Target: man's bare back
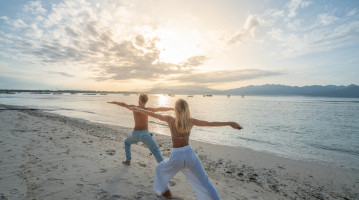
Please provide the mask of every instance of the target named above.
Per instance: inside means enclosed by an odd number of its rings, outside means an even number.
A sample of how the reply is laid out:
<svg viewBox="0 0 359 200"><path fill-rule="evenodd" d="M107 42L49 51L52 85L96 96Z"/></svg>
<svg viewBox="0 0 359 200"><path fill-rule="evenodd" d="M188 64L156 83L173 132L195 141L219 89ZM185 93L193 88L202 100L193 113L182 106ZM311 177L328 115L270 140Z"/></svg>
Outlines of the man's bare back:
<svg viewBox="0 0 359 200"><path fill-rule="evenodd" d="M134 130L138 131L147 130L148 130L148 116L138 112L133 112L135 125ZM148 110L144 107L137 106L140 108Z"/></svg>

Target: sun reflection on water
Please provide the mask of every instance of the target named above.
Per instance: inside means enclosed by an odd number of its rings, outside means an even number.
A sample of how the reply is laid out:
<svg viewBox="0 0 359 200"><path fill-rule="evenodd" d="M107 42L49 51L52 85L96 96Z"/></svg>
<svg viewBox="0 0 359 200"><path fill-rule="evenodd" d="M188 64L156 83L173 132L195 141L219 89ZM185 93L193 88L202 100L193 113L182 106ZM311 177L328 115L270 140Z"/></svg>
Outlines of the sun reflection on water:
<svg viewBox="0 0 359 200"><path fill-rule="evenodd" d="M161 106L166 107L170 107L170 97L165 95L158 95L157 104L158 107L163 107Z"/></svg>

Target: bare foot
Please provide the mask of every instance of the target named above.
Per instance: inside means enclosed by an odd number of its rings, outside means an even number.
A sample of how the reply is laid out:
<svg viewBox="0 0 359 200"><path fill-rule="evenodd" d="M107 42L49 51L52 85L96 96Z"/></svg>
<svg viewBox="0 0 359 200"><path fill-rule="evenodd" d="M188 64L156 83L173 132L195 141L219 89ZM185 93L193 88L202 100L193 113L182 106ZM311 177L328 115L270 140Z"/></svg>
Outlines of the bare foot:
<svg viewBox="0 0 359 200"><path fill-rule="evenodd" d="M131 165L130 161L123 161L122 163L127 165Z"/></svg>
<svg viewBox="0 0 359 200"><path fill-rule="evenodd" d="M168 199L172 199L172 195L170 191L171 190L167 190L161 194L163 195L162 196Z"/></svg>

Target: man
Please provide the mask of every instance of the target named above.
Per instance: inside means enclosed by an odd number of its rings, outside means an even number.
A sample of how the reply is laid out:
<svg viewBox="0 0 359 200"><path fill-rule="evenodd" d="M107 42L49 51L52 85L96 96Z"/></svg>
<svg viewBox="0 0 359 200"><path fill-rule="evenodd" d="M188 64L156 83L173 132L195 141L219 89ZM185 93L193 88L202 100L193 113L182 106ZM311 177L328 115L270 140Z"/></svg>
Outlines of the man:
<svg viewBox="0 0 359 200"><path fill-rule="evenodd" d="M133 112L134 117L135 125L134 129L131 135L129 135L125 141L126 160L121 163L128 165L132 164L131 163L131 150L130 148L132 144L139 142L143 142L150 150L156 159L159 164L163 159L162 155L158 146L154 140L151 133L148 130L148 116L138 112ZM162 107L154 108L145 107L148 100L148 95L143 93L139 95L138 106L133 105L129 105L125 103L121 102L107 102L109 103L118 105L129 109L133 107L136 107L154 112L167 111L173 110L173 108Z"/></svg>

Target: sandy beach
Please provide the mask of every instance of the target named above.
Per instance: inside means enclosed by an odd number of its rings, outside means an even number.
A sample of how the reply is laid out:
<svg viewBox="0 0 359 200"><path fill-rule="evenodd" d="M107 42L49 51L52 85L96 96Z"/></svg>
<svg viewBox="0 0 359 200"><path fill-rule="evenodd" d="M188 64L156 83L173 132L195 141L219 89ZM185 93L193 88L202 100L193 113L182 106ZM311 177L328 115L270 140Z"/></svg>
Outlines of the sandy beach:
<svg viewBox="0 0 359 200"><path fill-rule="evenodd" d="M81 119L70 118L50 113L40 110L14 106L0 105L0 142L1 146L0 165L0 200L13 199L160 199L152 190L153 184L154 170L157 163L149 150L141 143L132 146L132 166L126 166L121 163L125 157L123 140L131 133L132 129L91 122ZM243 148L216 145L195 141L190 141L191 145L195 150L200 158L206 171L217 190L221 199L359 199L359 173L351 170L292 160ZM171 191L177 199L196 199L194 192L184 176L180 172L170 181ZM172 148L170 137L164 135L153 133L155 139L159 145L164 158L168 158Z"/></svg>

